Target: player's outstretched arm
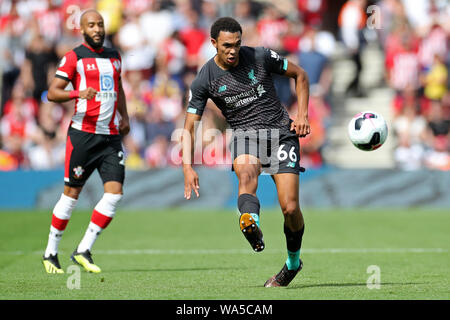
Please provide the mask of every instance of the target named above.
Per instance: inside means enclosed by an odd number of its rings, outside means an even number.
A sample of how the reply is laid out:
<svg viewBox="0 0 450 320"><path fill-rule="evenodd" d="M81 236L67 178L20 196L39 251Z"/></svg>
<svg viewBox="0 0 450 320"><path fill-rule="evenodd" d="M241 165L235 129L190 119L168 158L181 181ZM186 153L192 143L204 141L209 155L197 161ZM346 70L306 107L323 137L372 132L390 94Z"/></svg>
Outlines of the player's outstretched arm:
<svg viewBox="0 0 450 320"><path fill-rule="evenodd" d="M308 112L309 90L309 81L307 73L299 66L293 63L288 62L288 66L285 75L294 79L295 81L295 88L297 96L298 102L298 111L296 119L292 122L291 127L291 131L295 131L298 137L304 137L310 133L310 127L308 119Z"/></svg>
<svg viewBox="0 0 450 320"><path fill-rule="evenodd" d="M200 120L202 116L194 114L188 113L187 112L182 137L182 159L183 163L184 183L184 199L190 200L192 191L194 191L197 197L199 197L199 179L198 175L193 168L192 164L194 157L194 139L195 131L194 133L195 122Z"/></svg>
<svg viewBox="0 0 450 320"><path fill-rule="evenodd" d="M70 100L75 98L90 99L94 98L98 91L90 87L82 91L74 90L71 91L65 90L66 87L69 83L69 81L62 79L56 76L52 81L49 88L47 97L49 101L56 102L66 102Z"/></svg>

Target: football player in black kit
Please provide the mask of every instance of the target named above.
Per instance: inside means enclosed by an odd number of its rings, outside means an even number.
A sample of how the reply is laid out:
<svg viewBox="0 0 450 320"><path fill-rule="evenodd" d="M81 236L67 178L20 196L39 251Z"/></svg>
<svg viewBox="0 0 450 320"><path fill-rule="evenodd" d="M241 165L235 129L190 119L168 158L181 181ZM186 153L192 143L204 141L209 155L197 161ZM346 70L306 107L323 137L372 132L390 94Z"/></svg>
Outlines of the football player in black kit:
<svg viewBox="0 0 450 320"><path fill-rule="evenodd" d="M182 139L183 151L183 167L185 183L184 197L189 200L193 191L199 197L199 178L192 166L194 143L194 123L200 120L208 98L214 102L224 115L233 132L231 148L233 162L232 167L239 181L237 205L240 213L239 224L242 232L255 251L262 251L265 246L259 220L260 203L256 195L259 175L263 172L270 174L276 185L280 205L284 218L284 231L287 247L287 259L281 271L266 281L265 287L287 286L302 268L300 251L304 227L304 222L299 203L299 173L302 169L299 164L300 157L299 137L304 137L310 133L308 118L309 83L307 75L303 69L278 55L275 51L262 47L251 47L241 46L242 29L237 21L229 17L217 19L211 28L211 42L218 53L203 66L192 83ZM286 109L280 103L273 84L271 73L283 75L294 79L296 93L298 100L298 113L294 120L290 119Z"/></svg>

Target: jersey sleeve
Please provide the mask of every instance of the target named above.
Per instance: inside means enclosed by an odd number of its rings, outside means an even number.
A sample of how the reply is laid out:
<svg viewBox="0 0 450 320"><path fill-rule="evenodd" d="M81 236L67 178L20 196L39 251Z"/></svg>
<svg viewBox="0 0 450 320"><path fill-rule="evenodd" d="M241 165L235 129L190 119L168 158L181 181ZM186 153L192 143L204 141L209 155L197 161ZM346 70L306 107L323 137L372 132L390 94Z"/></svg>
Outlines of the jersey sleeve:
<svg viewBox="0 0 450 320"><path fill-rule="evenodd" d="M61 60L55 75L57 77L67 81L72 81L74 77L76 72L77 58L76 53L73 51L69 51Z"/></svg>
<svg viewBox="0 0 450 320"><path fill-rule="evenodd" d="M288 61L286 58L282 57L275 51L264 47L258 47L257 50L257 58L261 59L265 67L269 72L282 75L286 72L288 65Z"/></svg>
<svg viewBox="0 0 450 320"><path fill-rule="evenodd" d="M194 80L190 88L189 95L189 101L187 111L189 113L200 115L202 115L206 105L208 98L208 91L206 85L202 79L200 73Z"/></svg>
<svg viewBox="0 0 450 320"><path fill-rule="evenodd" d="M118 62L117 69L119 70L117 70L119 74L119 80L121 79L122 69L122 59L121 55L119 51L117 51L118 57Z"/></svg>

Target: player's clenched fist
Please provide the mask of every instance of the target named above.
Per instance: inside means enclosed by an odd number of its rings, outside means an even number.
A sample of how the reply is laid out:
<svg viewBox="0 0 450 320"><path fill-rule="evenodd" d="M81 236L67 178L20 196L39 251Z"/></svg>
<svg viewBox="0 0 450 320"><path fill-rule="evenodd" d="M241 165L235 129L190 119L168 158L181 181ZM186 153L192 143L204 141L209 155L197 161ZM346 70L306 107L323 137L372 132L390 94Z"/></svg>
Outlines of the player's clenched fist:
<svg viewBox="0 0 450 320"><path fill-rule="evenodd" d="M88 87L88 88L79 92L79 98L84 99L90 100L91 99L95 97L97 93L97 90L93 89L92 87Z"/></svg>

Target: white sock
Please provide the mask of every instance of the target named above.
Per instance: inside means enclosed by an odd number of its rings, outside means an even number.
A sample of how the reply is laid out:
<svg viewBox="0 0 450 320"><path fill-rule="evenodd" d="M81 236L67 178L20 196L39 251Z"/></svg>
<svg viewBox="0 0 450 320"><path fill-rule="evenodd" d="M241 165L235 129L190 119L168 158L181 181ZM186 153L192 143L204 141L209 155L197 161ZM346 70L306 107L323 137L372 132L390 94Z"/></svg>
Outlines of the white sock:
<svg viewBox="0 0 450 320"><path fill-rule="evenodd" d="M84 252L88 249L90 252L97 238L100 234L108 225L112 219L115 215L116 209L122 197L122 194L117 194L105 193L102 198L98 203L95 208L92 215L91 220L85 234L78 247L76 252Z"/></svg>
<svg viewBox="0 0 450 320"><path fill-rule="evenodd" d="M52 255L58 254L58 249L59 243L61 239L67 224L71 216L73 210L77 202L77 199L74 199L62 194L59 200L56 204L53 211L52 220L52 224L50 227L50 231L48 239L48 243L45 251L44 256L47 257L51 254Z"/></svg>
<svg viewBox="0 0 450 320"><path fill-rule="evenodd" d="M103 230L103 229L94 223L90 222L88 227L83 238L77 248L77 252L84 252L87 250L91 251L92 247L94 244L97 238Z"/></svg>

